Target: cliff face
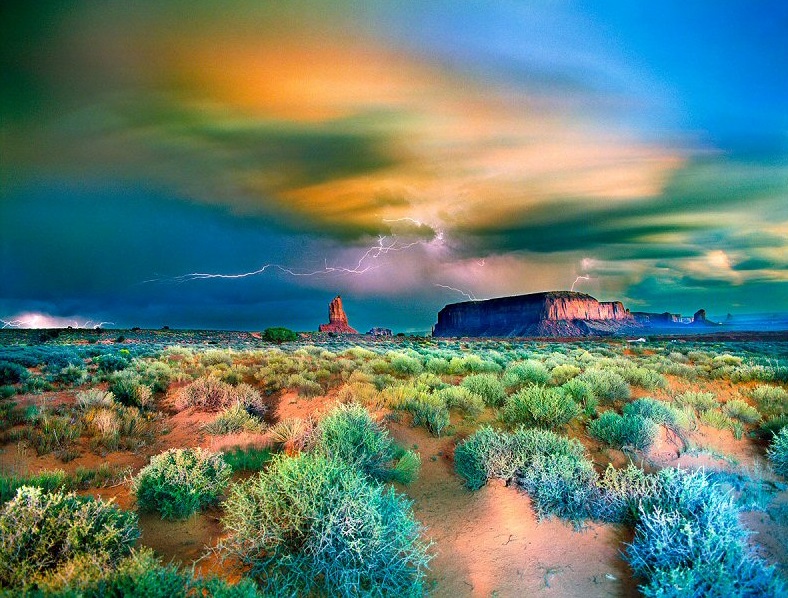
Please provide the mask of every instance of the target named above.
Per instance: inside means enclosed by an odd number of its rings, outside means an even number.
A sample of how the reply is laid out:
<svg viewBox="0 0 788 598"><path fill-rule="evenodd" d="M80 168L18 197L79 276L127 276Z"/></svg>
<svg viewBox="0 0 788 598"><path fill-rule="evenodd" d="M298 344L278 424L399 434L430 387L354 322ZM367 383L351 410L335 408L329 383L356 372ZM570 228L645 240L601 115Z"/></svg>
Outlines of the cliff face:
<svg viewBox="0 0 788 598"><path fill-rule="evenodd" d="M587 294L568 291L557 291L479 301L466 302L448 305L439 312L438 321L433 331L433 336L580 336L613 334L629 326L634 326L635 322L620 302L600 302Z"/></svg>
<svg viewBox="0 0 788 598"><path fill-rule="evenodd" d="M349 326L348 319L343 307L341 297L338 296L333 299L329 305L329 323L319 325L319 332L329 332L343 334L359 334L356 330Z"/></svg>

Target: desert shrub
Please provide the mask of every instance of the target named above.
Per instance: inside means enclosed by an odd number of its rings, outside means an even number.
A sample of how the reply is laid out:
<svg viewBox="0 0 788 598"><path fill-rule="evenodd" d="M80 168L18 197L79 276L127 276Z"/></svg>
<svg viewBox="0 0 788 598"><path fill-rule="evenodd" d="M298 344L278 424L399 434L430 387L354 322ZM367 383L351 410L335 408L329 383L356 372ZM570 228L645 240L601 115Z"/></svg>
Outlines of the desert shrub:
<svg viewBox="0 0 788 598"><path fill-rule="evenodd" d="M132 491L136 496L140 510L159 512L164 519L182 519L207 506L216 503L226 487L231 471L220 454L196 449L171 449L151 458L149 464L141 470L132 482Z"/></svg>
<svg viewBox="0 0 788 598"><path fill-rule="evenodd" d="M449 386L436 391L436 394L446 405L450 409L456 408L465 414L474 417L479 415L483 412L485 407L484 400L478 395L471 392L466 388L462 386Z"/></svg>
<svg viewBox="0 0 788 598"><path fill-rule="evenodd" d="M777 416L788 415L788 391L780 387L764 385L758 385L752 392L751 396L755 401L760 412L770 416Z"/></svg>
<svg viewBox="0 0 788 598"><path fill-rule="evenodd" d="M516 462L512 453L509 434L496 431L488 426L483 426L472 435L457 445L454 456L455 470L465 481L465 486L472 490L476 490L482 487L491 478L511 479L520 463Z"/></svg>
<svg viewBox="0 0 788 598"><path fill-rule="evenodd" d="M262 432L266 425L258 418L250 414L239 402L232 406L219 413L212 421L205 424L204 428L207 433L214 435L220 435L238 433L243 431L252 432Z"/></svg>
<svg viewBox="0 0 788 598"><path fill-rule="evenodd" d="M644 471L630 462L626 468L618 469L609 464L598 484L601 493L602 509L603 518L609 521L632 523L637 521L641 503L645 500L650 500L656 491L657 477Z"/></svg>
<svg viewBox="0 0 788 598"><path fill-rule="evenodd" d="M504 386L495 374L486 373L469 375L461 381L461 386L467 389L468 391L481 397L487 405L494 406L498 406L502 405L506 396Z"/></svg>
<svg viewBox="0 0 788 598"><path fill-rule="evenodd" d="M727 402L723 408L724 412L730 417L738 420L744 423L755 424L759 422L761 418L760 413L753 407L749 405L744 401L739 399L734 399Z"/></svg>
<svg viewBox="0 0 788 598"><path fill-rule="evenodd" d="M9 398L17 394L16 388L12 385L5 384L7 385L0 385L0 400Z"/></svg>
<svg viewBox="0 0 788 598"><path fill-rule="evenodd" d="M169 365L160 361L139 361L136 368L142 384L150 388L152 392L157 393L166 392L175 375L175 373Z"/></svg>
<svg viewBox="0 0 788 598"><path fill-rule="evenodd" d="M413 416L413 426L424 426L433 436L440 436L445 428L449 426L450 422L450 415L446 403L437 395L424 393L420 393L406 401L405 407Z"/></svg>
<svg viewBox="0 0 788 598"><path fill-rule="evenodd" d="M23 381L29 377L29 373L27 369L21 365L13 362L4 361L0 361L0 384L4 385L15 384Z"/></svg>
<svg viewBox="0 0 788 598"><path fill-rule="evenodd" d="M142 384L142 380L139 374L131 370L124 370L110 374L109 391L112 392L116 400L125 405L138 407L143 409L150 408L153 404L152 393L150 388Z"/></svg>
<svg viewBox="0 0 788 598"><path fill-rule="evenodd" d="M554 428L562 428L580 414L581 410L578 404L561 389L551 388L540 386L528 386L508 398L502 412L503 421L513 424L520 423L531 427Z"/></svg>
<svg viewBox="0 0 788 598"><path fill-rule="evenodd" d="M713 409L702 412L699 418L700 422L704 424L719 430L731 429L733 423L730 417L729 417L719 409Z"/></svg>
<svg viewBox="0 0 788 598"><path fill-rule="evenodd" d="M320 384L307 378L302 374L291 374L286 381L285 386L290 389L296 390L300 396L312 397L319 396L324 391Z"/></svg>
<svg viewBox="0 0 788 598"><path fill-rule="evenodd" d="M435 357L427 359L425 366L425 369L430 372L438 375L447 374L450 372L450 364L448 360L441 358L433 358Z"/></svg>
<svg viewBox="0 0 788 598"><path fill-rule="evenodd" d="M264 330L262 334L263 340L274 343L279 344L286 342L293 342L297 340L297 333L285 327L269 327Z"/></svg>
<svg viewBox="0 0 788 598"><path fill-rule="evenodd" d="M176 401L177 407L181 409L189 407L204 411L220 411L239 403L253 415L261 418L265 413L267 408L260 393L252 387L246 384L241 384L233 386L213 377L202 377L182 388Z"/></svg>
<svg viewBox="0 0 788 598"><path fill-rule="evenodd" d="M616 369L618 372L627 383L650 390L667 387L667 381L659 372L646 368L632 365Z"/></svg>
<svg viewBox="0 0 788 598"><path fill-rule="evenodd" d="M395 461L401 458L406 452L391 439L387 430L375 421L366 409L356 404L344 405L340 404L321 420L315 430L312 450L316 453L347 464L373 479L384 481L391 479Z"/></svg>
<svg viewBox="0 0 788 598"><path fill-rule="evenodd" d="M391 371L397 374L411 376L417 375L421 373L423 368L420 360L414 357L400 353L392 353L389 354L390 360L390 367Z"/></svg>
<svg viewBox="0 0 788 598"><path fill-rule="evenodd" d="M23 487L18 489L15 497L0 508L0 586L19 588L29 584L35 577L53 569L70 560L81 557L100 557L114 563L127 554L139 536L136 516L102 500L76 496L72 493L46 493L41 488Z"/></svg>
<svg viewBox="0 0 788 598"><path fill-rule="evenodd" d="M546 384L550 378L550 372L542 362L537 360L530 359L523 362L513 364L506 368L502 380L505 386L517 388L527 384Z"/></svg>
<svg viewBox="0 0 788 598"><path fill-rule="evenodd" d="M72 385L79 385L85 382L88 377L88 373L85 367L80 365L68 365L60 370L55 377L56 380L65 384Z"/></svg>
<svg viewBox="0 0 788 598"><path fill-rule="evenodd" d="M311 421L298 418L284 418L269 428L270 439L276 444L282 445L286 452L290 453L304 450L310 443L313 439L314 428Z"/></svg>
<svg viewBox="0 0 788 598"><path fill-rule="evenodd" d="M174 564L163 565L150 548L143 547L119 561L116 567L100 556L74 558L36 580L37 591L29 593L30 597L43 595L52 597L71 598L188 598L198 596L210 596L214 598L255 598L259 596L253 582L245 579L232 586L224 579L213 577L203 578L188 570L182 571Z"/></svg>
<svg viewBox="0 0 788 598"><path fill-rule="evenodd" d="M762 424L758 430L759 435L764 438L770 440L784 428L788 427L788 415L778 416L769 418Z"/></svg>
<svg viewBox="0 0 788 598"><path fill-rule="evenodd" d="M689 406L699 413L718 407L719 405L714 394L709 392L703 392L687 391L677 396L675 400L680 406Z"/></svg>
<svg viewBox="0 0 788 598"><path fill-rule="evenodd" d="M44 392L53 390L53 385L43 376L29 376L24 380L22 388L24 393L31 394L40 394Z"/></svg>
<svg viewBox="0 0 788 598"><path fill-rule="evenodd" d="M671 427L678 427L679 419L675 409L665 402L648 397L644 397L636 400L624 406L623 411L623 415L640 416L649 419L658 424L665 425Z"/></svg>
<svg viewBox="0 0 788 598"><path fill-rule="evenodd" d="M620 415L612 411L608 411L601 414L599 418L591 422L588 427L590 434L617 449L629 448L640 450L647 450L655 440L658 432L658 426L650 419L637 415Z"/></svg>
<svg viewBox="0 0 788 598"><path fill-rule="evenodd" d="M788 428L783 427L775 436L767 452L770 461L775 472L784 477L788 477Z"/></svg>
<svg viewBox="0 0 788 598"><path fill-rule="evenodd" d="M230 350L224 350L214 349L205 351L200 357L200 363L206 367L221 365L231 366L233 362L232 353Z"/></svg>
<svg viewBox="0 0 788 598"><path fill-rule="evenodd" d="M81 411L86 411L93 407L111 407L115 402L113 393L96 388L76 392L76 405Z"/></svg>
<svg viewBox="0 0 788 598"><path fill-rule="evenodd" d="M598 399L594 395L590 385L576 378L573 378L561 386L566 395L571 398L577 403L582 406L584 414L588 417L594 416L599 403Z"/></svg>
<svg viewBox="0 0 788 598"><path fill-rule="evenodd" d="M593 394L598 400L610 402L617 400L628 400L631 392L628 384L621 375L611 370L593 369L589 369L577 377L578 380L587 384L590 388Z"/></svg>
<svg viewBox="0 0 788 598"><path fill-rule="evenodd" d="M28 439L34 447L39 456L54 452L64 455L70 455L69 448L80 437L82 430L79 420L68 415L58 415L45 411L39 415L35 427L28 430Z"/></svg>
<svg viewBox="0 0 788 598"><path fill-rule="evenodd" d="M739 525L738 510L730 494L721 492L703 471L687 472L675 469L666 469L659 472L655 491L650 500L641 501L633 542L627 547L626 558L637 576L644 577L647 583L639 588L647 596L775 596L781 595L783 588L773 569L753 555L746 543L747 532Z"/></svg>
<svg viewBox="0 0 788 598"><path fill-rule="evenodd" d="M420 596L425 593L425 572L429 559L425 542L420 537L421 527L413 517L410 503L391 488L370 482L364 474L343 462L313 453L294 457L276 456L266 471L234 486L225 505L223 523L229 534L219 545L223 553L239 558L264 591L276 595L317 595L350 596L367 595Z"/></svg>
<svg viewBox="0 0 788 598"><path fill-rule="evenodd" d="M554 515L572 521L579 522L588 517L596 515L594 511L598 502L597 475L590 460L572 455L553 454L542 452L536 452L527 467L522 468L516 478L517 483L531 496L535 510L540 518Z"/></svg>
<svg viewBox="0 0 788 598"><path fill-rule="evenodd" d="M136 407L129 407L118 404L110 404L110 406L95 406L87 410L82 416L82 420L91 438L91 446L93 450L115 451L120 449L135 450L144 445L150 444L155 440L157 429L156 421L146 416Z"/></svg>
<svg viewBox="0 0 788 598"><path fill-rule="evenodd" d="M561 364L554 367L551 371L551 377L550 379L551 383L558 386L562 386L580 374L582 370L578 367L570 364Z"/></svg>
<svg viewBox="0 0 788 598"><path fill-rule="evenodd" d="M120 371L125 369L129 366L131 362L129 358L117 353L106 353L108 354L101 355L93 359L93 362L97 364L98 370L103 373L110 373Z"/></svg>
<svg viewBox="0 0 788 598"><path fill-rule="evenodd" d="M230 467L233 472L245 471L250 472L261 471L270 460L272 455L270 449L251 446L242 447L238 446L222 453L223 459Z"/></svg>

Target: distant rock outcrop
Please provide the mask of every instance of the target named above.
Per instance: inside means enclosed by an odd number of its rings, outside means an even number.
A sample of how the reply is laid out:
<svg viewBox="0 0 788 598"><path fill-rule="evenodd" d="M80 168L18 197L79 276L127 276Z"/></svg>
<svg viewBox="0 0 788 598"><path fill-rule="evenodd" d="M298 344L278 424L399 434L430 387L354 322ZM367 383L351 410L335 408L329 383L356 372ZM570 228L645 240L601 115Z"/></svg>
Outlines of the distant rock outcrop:
<svg viewBox="0 0 788 598"><path fill-rule="evenodd" d="M392 336L392 330L387 328L374 327L367 332L368 335L377 336Z"/></svg>
<svg viewBox="0 0 788 598"><path fill-rule="evenodd" d="M637 324L621 302L600 302L587 294L569 291L554 291L525 295L459 303L447 305L438 313L438 320L432 335L441 337L460 336L488 336L493 337L516 336L579 336L616 334L632 328L637 328Z"/></svg>
<svg viewBox="0 0 788 598"><path fill-rule="evenodd" d="M324 332L344 334L359 334L356 330L349 326L348 319L343 307L341 298L339 295L333 299L329 305L329 320L328 324L323 324L319 325L319 331Z"/></svg>
<svg viewBox="0 0 788 598"><path fill-rule="evenodd" d="M707 321L706 313L705 309L700 309L694 314L693 319L693 323L704 323L704 325Z"/></svg>

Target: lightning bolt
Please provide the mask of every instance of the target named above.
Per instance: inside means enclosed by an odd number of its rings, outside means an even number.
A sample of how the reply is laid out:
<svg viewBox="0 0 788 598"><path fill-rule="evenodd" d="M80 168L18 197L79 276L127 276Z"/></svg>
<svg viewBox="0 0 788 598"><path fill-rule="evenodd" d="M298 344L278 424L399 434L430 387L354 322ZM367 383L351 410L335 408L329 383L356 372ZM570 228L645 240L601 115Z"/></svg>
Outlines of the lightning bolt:
<svg viewBox="0 0 788 598"><path fill-rule="evenodd" d="M409 242L402 242L397 237L379 236L377 244L367 249L360 257L354 266L347 267L326 265L321 269L309 271L300 271L288 266L272 263L265 264L255 270L246 272L229 274L223 273L209 273L195 272L170 278L159 278L143 281L143 283L169 281L181 283L195 280L216 279L239 279L261 275L270 269L276 270L295 277L307 277L330 274L346 274L361 275L380 266L376 264L367 262L371 259L376 259L383 255L393 252L403 251L426 242L421 240Z"/></svg>
<svg viewBox="0 0 788 598"><path fill-rule="evenodd" d="M2 322L2 329L11 328L19 328L26 325L30 324L31 320L23 320L19 319L11 320L0 319L0 322Z"/></svg>
<svg viewBox="0 0 788 598"><path fill-rule="evenodd" d="M434 286L444 288L461 294L467 298L472 301L477 301L476 297L472 293L464 291L460 289L446 285L435 283Z"/></svg>
<svg viewBox="0 0 788 598"><path fill-rule="evenodd" d="M570 290L574 292L575 286L580 280L590 280L591 277L588 275L578 275L575 280L572 284Z"/></svg>

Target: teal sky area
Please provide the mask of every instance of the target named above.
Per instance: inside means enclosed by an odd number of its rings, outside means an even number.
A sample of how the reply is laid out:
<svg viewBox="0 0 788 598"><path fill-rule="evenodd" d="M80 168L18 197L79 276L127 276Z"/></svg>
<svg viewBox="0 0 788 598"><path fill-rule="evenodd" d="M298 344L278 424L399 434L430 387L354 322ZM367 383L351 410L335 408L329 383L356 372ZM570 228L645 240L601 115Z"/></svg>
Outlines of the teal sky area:
<svg viewBox="0 0 788 598"><path fill-rule="evenodd" d="M3 2L0 11L0 311L5 326L92 325L257 329L277 324L308 331L327 319L327 302L341 293L352 325L361 331L378 325L400 331L427 331L445 303L573 287L603 300L620 300L632 310L725 313L788 312L788 3L773 1L680 2L482 1L209 2L160 0L133 2Z"/></svg>

